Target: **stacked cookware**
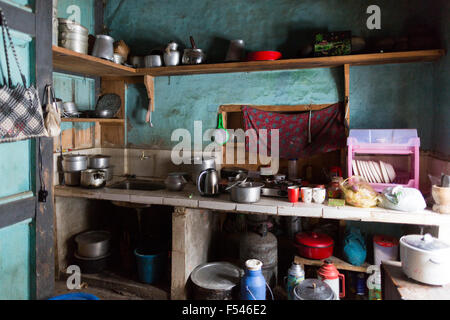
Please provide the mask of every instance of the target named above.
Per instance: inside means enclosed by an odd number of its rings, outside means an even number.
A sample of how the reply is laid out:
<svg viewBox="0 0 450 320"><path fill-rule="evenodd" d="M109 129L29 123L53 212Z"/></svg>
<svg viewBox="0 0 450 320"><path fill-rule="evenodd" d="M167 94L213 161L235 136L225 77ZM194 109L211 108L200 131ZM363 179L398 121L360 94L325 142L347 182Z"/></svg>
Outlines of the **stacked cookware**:
<svg viewBox="0 0 450 320"><path fill-rule="evenodd" d="M113 174L113 168L110 164L110 156L104 155L93 155L89 156L85 155L64 155L62 163L64 172L64 177L65 185L72 186L80 186L87 188L100 188L105 186L107 181L111 181Z"/></svg>
<svg viewBox="0 0 450 320"><path fill-rule="evenodd" d="M111 254L110 249L111 234L107 231L98 231L90 231L79 234L74 238L77 245L77 250L74 255L76 264L80 267L82 273L90 274L93 273L98 273L104 270L107 266L109 258Z"/></svg>
<svg viewBox="0 0 450 320"><path fill-rule="evenodd" d="M88 29L76 22L68 19L58 18L58 45L76 52L84 54L88 54Z"/></svg>

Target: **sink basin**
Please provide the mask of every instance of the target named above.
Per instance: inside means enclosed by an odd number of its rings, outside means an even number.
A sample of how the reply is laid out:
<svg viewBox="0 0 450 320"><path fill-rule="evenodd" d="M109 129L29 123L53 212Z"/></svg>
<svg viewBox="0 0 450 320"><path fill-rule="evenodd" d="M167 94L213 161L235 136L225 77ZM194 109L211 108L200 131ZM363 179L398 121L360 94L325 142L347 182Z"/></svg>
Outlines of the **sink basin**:
<svg viewBox="0 0 450 320"><path fill-rule="evenodd" d="M156 182L152 181L135 179L131 179L120 182L118 182L108 187L112 189L133 190L141 190L152 191L161 190L166 188L164 184L160 182Z"/></svg>

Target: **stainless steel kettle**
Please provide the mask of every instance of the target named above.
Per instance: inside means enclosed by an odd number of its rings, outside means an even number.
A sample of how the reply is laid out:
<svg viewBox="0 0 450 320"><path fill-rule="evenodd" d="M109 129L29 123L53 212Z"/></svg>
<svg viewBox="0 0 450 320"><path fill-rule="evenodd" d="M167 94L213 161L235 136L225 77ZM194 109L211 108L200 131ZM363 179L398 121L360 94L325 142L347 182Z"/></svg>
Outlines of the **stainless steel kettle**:
<svg viewBox="0 0 450 320"><path fill-rule="evenodd" d="M214 169L210 168L201 172L197 180L197 186L198 190L202 196L214 196L219 194L219 177L218 172Z"/></svg>

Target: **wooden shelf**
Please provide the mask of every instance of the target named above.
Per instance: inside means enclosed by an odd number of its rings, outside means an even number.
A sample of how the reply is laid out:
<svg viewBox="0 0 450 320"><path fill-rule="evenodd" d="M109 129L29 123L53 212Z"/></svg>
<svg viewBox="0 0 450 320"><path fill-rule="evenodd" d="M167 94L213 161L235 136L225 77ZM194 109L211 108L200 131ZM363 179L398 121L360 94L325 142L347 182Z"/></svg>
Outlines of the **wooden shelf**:
<svg viewBox="0 0 450 320"><path fill-rule="evenodd" d="M445 50L427 50L385 53L362 54L330 57L322 57L265 61L237 62L212 64L190 65L184 65L169 67L143 68L137 69L136 75L163 76L184 75L203 74L222 73L245 72L258 71L281 70L329 67L334 67L346 65L372 65L394 63L421 62L434 61L445 55Z"/></svg>
<svg viewBox="0 0 450 320"><path fill-rule="evenodd" d="M56 70L66 71L91 76L131 76L136 75L136 69L117 64L109 61L92 56L75 52L61 47L54 46L52 47L53 55L53 65Z"/></svg>
<svg viewBox="0 0 450 320"><path fill-rule="evenodd" d="M243 72L281 70L312 68L333 67L348 65L371 65L395 63L422 62L434 61L445 55L445 50L440 49L384 53L362 54L327 57L319 57L270 61L261 61L239 62L193 65L182 65L170 67L166 67L144 68L136 69L117 64L109 61L88 55L78 53L61 47L53 46L53 64L55 69L65 71L93 76L112 77L128 77L149 75L154 77L165 76L203 74Z"/></svg>
<svg viewBox="0 0 450 320"><path fill-rule="evenodd" d="M61 121L64 122L92 122L107 123L118 124L122 124L124 123L124 119L116 119L98 118L61 118Z"/></svg>
<svg viewBox="0 0 450 320"><path fill-rule="evenodd" d="M361 272L365 273L370 265L367 263L362 264L364 265L359 266L355 266L348 263L334 256L332 256L327 259L331 260L337 269L357 272ZM324 260L315 260L307 259L302 257L296 256L295 258L295 262L299 264L311 266L318 266L318 267L322 266Z"/></svg>

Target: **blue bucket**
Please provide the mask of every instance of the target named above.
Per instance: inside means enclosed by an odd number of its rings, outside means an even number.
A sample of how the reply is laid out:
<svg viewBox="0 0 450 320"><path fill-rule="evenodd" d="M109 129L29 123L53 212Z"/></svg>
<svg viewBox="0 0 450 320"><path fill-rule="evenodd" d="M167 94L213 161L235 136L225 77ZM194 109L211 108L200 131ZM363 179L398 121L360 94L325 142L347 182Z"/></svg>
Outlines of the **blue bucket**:
<svg viewBox="0 0 450 320"><path fill-rule="evenodd" d="M80 292L78 293L70 293L53 297L48 299L49 300L100 300L99 298L94 295L86 293Z"/></svg>
<svg viewBox="0 0 450 320"><path fill-rule="evenodd" d="M144 283L151 284L158 282L162 278L165 268L167 257L167 253L165 252L154 254L142 254L138 248L134 252L136 259L139 281Z"/></svg>

